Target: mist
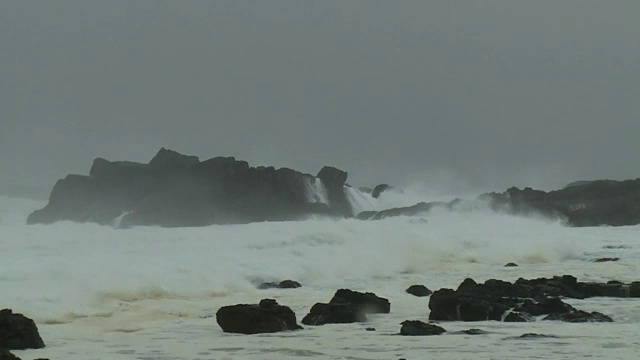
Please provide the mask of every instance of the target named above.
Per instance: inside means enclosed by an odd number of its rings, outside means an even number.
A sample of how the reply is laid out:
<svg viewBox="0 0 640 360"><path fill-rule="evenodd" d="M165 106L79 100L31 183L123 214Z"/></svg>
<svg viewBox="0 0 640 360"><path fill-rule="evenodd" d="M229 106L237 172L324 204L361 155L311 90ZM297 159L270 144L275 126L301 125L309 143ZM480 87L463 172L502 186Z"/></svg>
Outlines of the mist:
<svg viewBox="0 0 640 360"><path fill-rule="evenodd" d="M69 173L87 174L94 158L148 162L162 146L203 159L231 155L255 165L287 167L314 174L325 164L349 171L349 184L371 187L379 183L428 189L431 193L469 193L527 186L550 190L576 180L637 178L640 165L638 135L640 131L640 48L638 44L640 3L633 1L547 1L525 2L501 1L396 2L290 1L165 1L68 1L44 2L9 0L0 5L0 193L45 198L57 179Z"/></svg>

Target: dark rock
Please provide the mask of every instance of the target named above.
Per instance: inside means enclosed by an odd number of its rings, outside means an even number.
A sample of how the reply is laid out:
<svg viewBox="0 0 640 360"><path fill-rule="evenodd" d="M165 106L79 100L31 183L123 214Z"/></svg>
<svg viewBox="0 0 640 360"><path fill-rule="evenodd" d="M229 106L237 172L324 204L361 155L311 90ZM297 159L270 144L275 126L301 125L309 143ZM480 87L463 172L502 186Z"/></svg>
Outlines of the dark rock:
<svg viewBox="0 0 640 360"><path fill-rule="evenodd" d="M505 264L504 267L517 267L519 266L515 263L512 262Z"/></svg>
<svg viewBox="0 0 640 360"><path fill-rule="evenodd" d="M604 257L602 258L598 258L593 260L593 262L614 262L619 261L619 258L617 257Z"/></svg>
<svg viewBox="0 0 640 360"><path fill-rule="evenodd" d="M519 215L537 214L550 218L565 220L568 225L575 226L595 226L604 225L619 226L640 224L640 179L620 181L603 180L584 182L578 185L566 187L560 190L546 192L528 188L520 189L513 187L502 193L484 193L475 200L466 201L456 200L448 203L438 202L422 202L412 206L378 211L369 211L358 214L358 219L369 219L376 220L393 216L409 216L426 213L435 208L456 209L474 208L488 205L493 211Z"/></svg>
<svg viewBox="0 0 640 360"><path fill-rule="evenodd" d="M0 360L21 360L21 359L17 357L9 351L10 350L0 348Z"/></svg>
<svg viewBox="0 0 640 360"><path fill-rule="evenodd" d="M16 350L35 349L46 347L33 320L28 318L21 314L14 313L9 309L4 309L0 311L0 349Z"/></svg>
<svg viewBox="0 0 640 360"><path fill-rule="evenodd" d="M330 301L330 304L351 304L353 305L365 313L390 313L390 304L387 298L379 297L371 292L363 293L346 289L338 289Z"/></svg>
<svg viewBox="0 0 640 360"><path fill-rule="evenodd" d="M355 215L345 193L344 189L348 173L333 167L325 166L319 172L316 177L322 181L327 190L329 203L332 209L334 209L336 214L346 217L351 217Z"/></svg>
<svg viewBox="0 0 640 360"><path fill-rule="evenodd" d="M613 320L611 317L595 311L590 313L585 311L580 310L576 310L576 311L564 313L554 313L547 316L542 319L545 320L557 320L567 322L577 323L588 322L612 322Z"/></svg>
<svg viewBox="0 0 640 360"><path fill-rule="evenodd" d="M508 322L516 322L531 321L538 316L547 315L546 319L572 322L591 321L610 321L610 317L597 313L588 313L578 310L561 300L561 296L580 299L596 296L623 297L635 297L640 296L640 283L625 284L617 282L607 284L578 282L575 277L567 275L550 278L540 278L531 280L519 279L514 283L491 279L482 284L478 284L471 279L465 279L456 290L448 289L441 289L433 293L430 298L429 307L431 311L429 316L429 320L450 320L469 321L500 320Z"/></svg>
<svg viewBox="0 0 640 360"><path fill-rule="evenodd" d="M436 325L424 323L424 322L416 320L408 320L401 323L402 324L400 332L400 335L409 336L420 336L439 335L447 331L445 329Z"/></svg>
<svg viewBox="0 0 640 360"><path fill-rule="evenodd" d="M88 176L70 175L58 181L52 191L47 206L28 215L27 224L48 223L65 220L80 222L94 222L105 225L111 225L117 217L122 216L120 223L122 227L141 225L156 225L168 227L191 226L202 226L214 224L238 224L262 221L279 221L303 219L311 215L352 216L351 208L343 189L348 173L329 167L323 168L318 175L327 190L328 204L309 195L315 190L309 186L316 181L316 177L285 168L277 169L270 167L249 167L248 163L231 157L218 157L200 162L197 157L184 155L162 148L148 164L125 161L112 162L101 158L95 159Z"/></svg>
<svg viewBox="0 0 640 360"><path fill-rule="evenodd" d="M290 330L302 329L296 322L296 317L294 312L288 307L277 304L276 300L270 299L262 299L258 305L252 305L242 304L222 307L217 311L216 316L217 322L224 332L247 334L268 333Z"/></svg>
<svg viewBox="0 0 640 360"><path fill-rule="evenodd" d="M258 289L262 289L261 290L274 288L287 289L298 288L302 286L299 282L291 280L284 280L280 282L265 282L258 285Z"/></svg>
<svg viewBox="0 0 640 360"><path fill-rule="evenodd" d="M364 329L367 331L376 331L376 329L372 327L368 327Z"/></svg>
<svg viewBox="0 0 640 360"><path fill-rule="evenodd" d="M534 333L525 333L525 334L518 336L504 338L507 340L520 340L524 339L527 340L544 339L553 338L557 338L557 336L553 335L540 334Z"/></svg>
<svg viewBox="0 0 640 360"><path fill-rule="evenodd" d="M464 330L457 332L456 333L456 334L475 335L479 335L488 334L488 332L481 329L473 328L465 330Z"/></svg>
<svg viewBox="0 0 640 360"><path fill-rule="evenodd" d="M423 285L411 285L410 287L406 289L406 292L412 295L419 297L425 297L431 295L433 292Z"/></svg>
<svg viewBox="0 0 640 360"><path fill-rule="evenodd" d="M374 198L379 198L379 197L381 193L390 189L392 187L387 184L379 184L372 190L371 195Z"/></svg>
<svg viewBox="0 0 640 360"><path fill-rule="evenodd" d="M301 322L306 325L322 325L332 323L346 323L363 322L367 320L365 313L361 309L350 303L331 303L327 304L323 303L316 303L310 310L309 314L304 317Z"/></svg>

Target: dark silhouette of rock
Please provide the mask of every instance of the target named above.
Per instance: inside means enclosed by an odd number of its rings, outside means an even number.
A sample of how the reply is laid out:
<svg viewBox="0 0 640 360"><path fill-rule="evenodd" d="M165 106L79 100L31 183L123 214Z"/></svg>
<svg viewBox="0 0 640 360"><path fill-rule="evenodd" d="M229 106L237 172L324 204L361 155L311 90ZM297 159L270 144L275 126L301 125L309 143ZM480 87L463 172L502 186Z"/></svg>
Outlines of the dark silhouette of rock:
<svg viewBox="0 0 640 360"><path fill-rule="evenodd" d="M426 286L422 285L411 285L410 287L406 289L406 292L412 295L419 297L424 297L428 296L432 294L432 291L427 288Z"/></svg>
<svg viewBox="0 0 640 360"><path fill-rule="evenodd" d="M354 305L349 303L317 303L312 306L309 312L301 321L302 324L309 325L322 325L332 323L346 323L363 322L367 320L365 312L361 309Z"/></svg>
<svg viewBox="0 0 640 360"><path fill-rule="evenodd" d="M377 313L390 313L390 304L388 300L369 292L363 293L346 289L338 289L328 304L324 303L316 303L311 309L301 322L306 325L321 325L331 323L348 323L366 321L366 314Z"/></svg>
<svg viewBox="0 0 640 360"><path fill-rule="evenodd" d="M515 263L512 262L505 264L504 267L517 267L519 266Z"/></svg>
<svg viewBox="0 0 640 360"><path fill-rule="evenodd" d="M556 191L545 192L527 187L522 190L514 187L508 189L502 193L490 193L482 194L478 199L464 201L458 199L448 203L438 202L422 202L412 206L391 209L380 211L366 211L358 214L356 218L376 220L394 216L409 216L426 213L435 208L454 209L476 208L485 205L496 211L512 214L524 215L537 214L550 218L564 219L569 226L595 226L604 225L619 226L640 224L640 178L634 180L616 181L604 180L580 182Z"/></svg>
<svg viewBox="0 0 640 360"><path fill-rule="evenodd" d="M386 184L379 184L372 190L371 195L374 198L379 198L380 194L392 188L390 185Z"/></svg>
<svg viewBox="0 0 640 360"><path fill-rule="evenodd" d="M443 328L433 324L424 323L424 322L416 320L408 320L401 323L400 335L409 336L422 336L439 335L447 331Z"/></svg>
<svg viewBox="0 0 640 360"><path fill-rule="evenodd" d="M28 318L21 314L13 313L11 309L4 309L0 311L0 349L16 350L35 349L46 347L33 320Z"/></svg>
<svg viewBox="0 0 640 360"><path fill-rule="evenodd" d="M27 219L28 224L42 223L46 224L64 220L80 222L94 222L105 225L112 224L117 217L122 227L141 225L157 225L169 227L293 220L301 219L313 215L352 217L352 211L343 189L347 178L347 173L332 167L325 167L319 172L318 177L326 189L328 204L318 200L312 193L317 190L309 185L317 182L316 177L285 168L277 169L270 167L250 167L247 162L230 157L217 157L205 161L162 148L148 164L125 161L112 162L101 158L95 159L88 176L78 175L69 175L56 183L51 193L48 204L42 209L34 211Z"/></svg>
<svg viewBox="0 0 640 360"><path fill-rule="evenodd" d="M262 283L257 287L260 289L268 289L272 288L289 289L298 288L302 286L299 282L291 280L284 280L280 282L266 282Z"/></svg>
<svg viewBox="0 0 640 360"><path fill-rule="evenodd" d="M302 328L297 324L295 314L289 307L280 305L274 299L262 299L258 305L249 305L245 304L226 306L219 309L216 314L216 318L217 322L224 332L247 334L270 333L291 330L297 330Z"/></svg>
<svg viewBox="0 0 640 360"><path fill-rule="evenodd" d="M608 283L590 283L578 282L575 277L567 275L550 278L541 278L529 280L519 279L513 283L492 279L479 284L471 279L465 279L456 290L448 289L441 289L433 293L430 298L429 307L431 311L429 320L438 320L479 321L491 320L513 322L531 321L537 316L548 315L545 319L572 322L595 321L611 321L609 316L598 313L587 313L577 309L562 301L560 297L566 297L580 299L597 296L620 297L640 297L640 283L625 284L620 282Z"/></svg>
<svg viewBox="0 0 640 360"><path fill-rule="evenodd" d="M346 217L352 217L355 215L344 191L346 180L348 176L347 172L338 169L333 167L325 166L319 172L316 177L322 181L327 190L329 203L330 207L335 210L336 214Z"/></svg>
<svg viewBox="0 0 640 360"><path fill-rule="evenodd" d="M470 329L464 330L453 333L455 334L474 335L482 335L490 333L486 331L481 329L476 328L472 328Z"/></svg>
<svg viewBox="0 0 640 360"><path fill-rule="evenodd" d="M597 262L614 262L619 261L619 258L617 257L605 257L601 258L598 258L592 261Z"/></svg>
<svg viewBox="0 0 640 360"><path fill-rule="evenodd" d="M338 289L330 301L330 304L352 304L365 313L390 313L390 304L388 299L380 297L371 292L363 293L346 289Z"/></svg>
<svg viewBox="0 0 640 360"><path fill-rule="evenodd" d="M0 348L0 360L19 360L21 359L17 357L9 351L10 350Z"/></svg>

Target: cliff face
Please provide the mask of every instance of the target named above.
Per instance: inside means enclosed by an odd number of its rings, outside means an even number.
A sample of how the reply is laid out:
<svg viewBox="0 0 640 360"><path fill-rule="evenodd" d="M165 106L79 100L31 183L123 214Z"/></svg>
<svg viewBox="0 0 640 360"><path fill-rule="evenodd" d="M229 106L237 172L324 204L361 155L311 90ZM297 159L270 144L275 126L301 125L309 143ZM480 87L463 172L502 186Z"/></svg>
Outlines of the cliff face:
<svg viewBox="0 0 640 360"><path fill-rule="evenodd" d="M343 189L348 174L335 168L323 168L317 177L285 168L277 169L270 167L250 167L247 162L230 157L217 157L201 162L196 156L188 156L162 148L148 164L123 161L112 162L99 158L95 159L88 176L70 175L58 181L52 191L48 204L43 208L32 213L27 220L28 224L49 223L65 220L111 224L117 218L123 215L120 221L121 226L144 225L156 225L170 227L241 223L300 219L313 214L322 214L341 217L352 216ZM309 192L315 190L308 185L321 180L329 201L318 201Z"/></svg>

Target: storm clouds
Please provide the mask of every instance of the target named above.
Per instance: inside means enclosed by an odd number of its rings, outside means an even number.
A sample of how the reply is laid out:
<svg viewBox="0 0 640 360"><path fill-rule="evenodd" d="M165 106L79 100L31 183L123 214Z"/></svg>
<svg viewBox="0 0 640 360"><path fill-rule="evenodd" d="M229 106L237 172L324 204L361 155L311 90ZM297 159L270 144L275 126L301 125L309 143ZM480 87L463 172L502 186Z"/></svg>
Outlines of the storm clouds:
<svg viewBox="0 0 640 360"><path fill-rule="evenodd" d="M38 1L6 0L0 2L0 193L46 196L56 180L70 173L88 174L93 159L148 161L162 146L202 158L231 155L255 165L284 166L315 174L325 163L348 171L350 184L370 186L384 182L405 186L413 183L459 191L503 190L512 185L553 189L575 180L604 178L621 179L640 177L640 1L122 1Z"/></svg>

